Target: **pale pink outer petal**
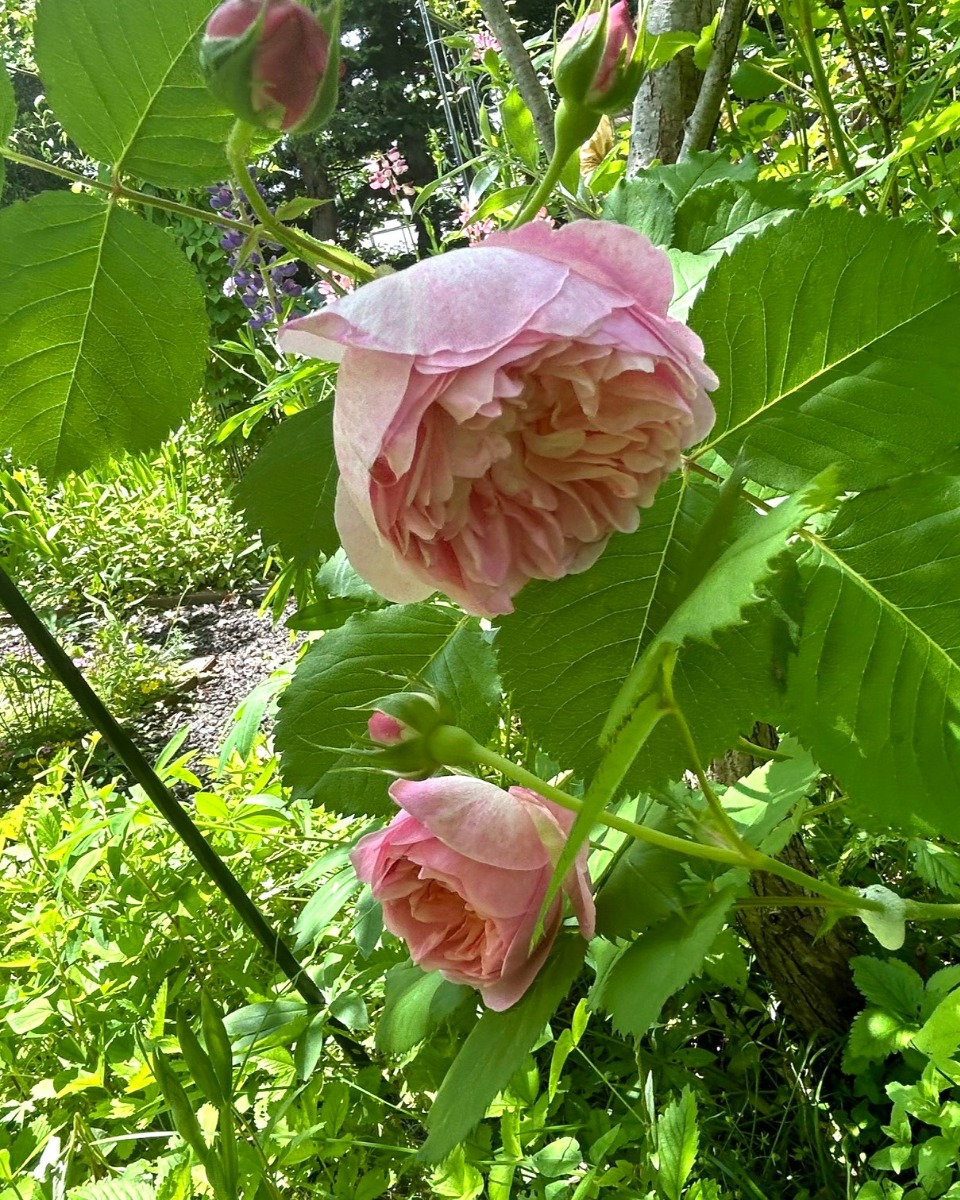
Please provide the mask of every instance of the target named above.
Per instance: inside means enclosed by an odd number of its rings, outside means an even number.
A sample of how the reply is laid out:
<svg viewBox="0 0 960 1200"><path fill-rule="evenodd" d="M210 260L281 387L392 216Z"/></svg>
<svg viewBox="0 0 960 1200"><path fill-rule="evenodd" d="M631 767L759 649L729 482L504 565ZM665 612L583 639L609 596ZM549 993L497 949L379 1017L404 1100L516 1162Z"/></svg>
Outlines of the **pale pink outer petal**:
<svg viewBox="0 0 960 1200"><path fill-rule="evenodd" d="M349 857L359 879L363 882L375 887L392 860L405 854L406 848L433 837L426 828L407 813L399 813L386 828L364 836L350 853Z"/></svg>
<svg viewBox="0 0 960 1200"><path fill-rule="evenodd" d="M532 905L539 906L549 878L549 869L545 867L529 870L513 870L492 867L475 861L445 845L436 838L411 847L405 856L422 868L423 878L434 878L444 882L465 899L480 916L500 919L515 918L526 913Z"/></svg>
<svg viewBox="0 0 960 1200"><path fill-rule="evenodd" d="M541 222L530 222L518 229L491 234L477 249L478 255L508 245L513 251L524 252L541 261L563 263L574 273L597 284L613 288L648 312L665 317L673 294L673 276L668 257L643 235L627 226L608 221L579 220L558 228L552 228Z"/></svg>
<svg viewBox="0 0 960 1200"><path fill-rule="evenodd" d="M475 362L529 326L536 312L560 293L569 274L561 260L542 264L534 274L523 277L527 261L508 247L491 254L480 255L476 249L457 250L422 260L413 268L378 278L312 315L292 322L280 332L281 347L299 351L303 332L366 350L380 350L393 354L426 357L434 353L454 351Z"/></svg>
<svg viewBox="0 0 960 1200"><path fill-rule="evenodd" d="M396 780L388 790L394 801L426 827L446 845L478 863L515 870L532 870L549 865L549 857L524 806L495 785L472 777L451 776L433 778L422 781Z"/></svg>
<svg viewBox="0 0 960 1200"><path fill-rule="evenodd" d="M494 1011L503 1011L517 1002L529 988L546 960L558 933L561 921L560 904L555 902L545 923L544 935L530 954L529 947L537 916L537 910L533 910L519 927L505 956L500 978L479 988L485 1005Z"/></svg>
<svg viewBox="0 0 960 1200"><path fill-rule="evenodd" d="M341 478L338 488L335 507L335 519L342 546L353 568L384 598L399 603L410 603L425 599L436 590L436 586L419 578L381 535L374 525L364 518Z"/></svg>
<svg viewBox="0 0 960 1200"><path fill-rule="evenodd" d="M541 838L546 846L553 866L558 861L564 843L573 825L576 814L529 789L520 787L510 787L509 792L527 802L531 815L539 809L543 817L536 821ZM579 852L574 865L564 881L563 889L570 899L582 935L589 941L595 934L595 907L590 879L587 868L588 846L584 845Z"/></svg>

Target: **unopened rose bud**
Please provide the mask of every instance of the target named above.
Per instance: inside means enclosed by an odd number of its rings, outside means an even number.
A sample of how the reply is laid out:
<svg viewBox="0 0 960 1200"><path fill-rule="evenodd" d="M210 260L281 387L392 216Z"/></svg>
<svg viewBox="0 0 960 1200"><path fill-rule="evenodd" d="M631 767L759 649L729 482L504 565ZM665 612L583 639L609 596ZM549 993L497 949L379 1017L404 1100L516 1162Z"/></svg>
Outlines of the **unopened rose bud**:
<svg viewBox="0 0 960 1200"><path fill-rule="evenodd" d="M637 52L637 32L626 0L620 0L611 6L608 0L604 0L600 7L582 17L566 33L557 46L553 63L554 82L558 95L569 104L598 113L615 113L631 102L638 89L643 73L643 64Z"/></svg>
<svg viewBox="0 0 960 1200"><path fill-rule="evenodd" d="M380 710L376 710L369 719L367 729L370 740L382 746L393 746L418 735L401 721Z"/></svg>
<svg viewBox="0 0 960 1200"><path fill-rule="evenodd" d="M241 119L264 129L298 132L318 128L327 122L335 107L339 80L339 0L315 13L296 0L224 0L209 19L199 55L209 89Z"/></svg>
<svg viewBox="0 0 960 1200"><path fill-rule="evenodd" d="M442 766L465 765L473 761L476 744L471 736L452 724L448 707L442 699L426 693L404 692L382 697L375 702L376 706L367 723L368 737L378 748L367 753L374 765L396 776L409 779L424 779L435 773Z"/></svg>

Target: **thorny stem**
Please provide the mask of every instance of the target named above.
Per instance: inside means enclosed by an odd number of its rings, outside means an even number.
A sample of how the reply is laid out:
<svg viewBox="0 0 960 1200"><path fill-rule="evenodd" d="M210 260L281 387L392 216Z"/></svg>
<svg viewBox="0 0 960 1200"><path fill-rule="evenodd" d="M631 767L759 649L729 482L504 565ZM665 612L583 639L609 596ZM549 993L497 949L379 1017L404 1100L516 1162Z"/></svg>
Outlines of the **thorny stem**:
<svg viewBox="0 0 960 1200"><path fill-rule="evenodd" d="M304 258L329 270L345 274L360 282L371 281L375 273L372 267L343 249L320 241L303 232L278 220L263 200L250 173L248 162L254 128L239 119L234 126L227 143L227 158L236 181L242 188L245 200L263 228L279 243Z"/></svg>

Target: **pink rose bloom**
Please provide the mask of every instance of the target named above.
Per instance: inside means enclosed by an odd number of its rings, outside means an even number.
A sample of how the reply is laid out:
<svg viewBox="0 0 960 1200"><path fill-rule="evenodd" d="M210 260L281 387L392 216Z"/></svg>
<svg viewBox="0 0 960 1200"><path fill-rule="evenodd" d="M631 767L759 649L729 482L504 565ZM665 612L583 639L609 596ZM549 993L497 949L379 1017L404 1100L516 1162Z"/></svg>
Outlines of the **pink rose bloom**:
<svg viewBox="0 0 960 1200"><path fill-rule="evenodd" d="M556 897L544 921L544 935L531 954L530 943L542 901L574 815L527 789L514 787L507 792L476 778L447 776L417 782L397 780L389 793L402 810L384 831L364 836L350 856L359 878L371 886L374 897L382 903L385 927L406 942L413 961L427 971L437 970L448 980L478 989L486 1006L499 1012L513 1005L527 990L546 959L562 922L563 896ZM563 885L585 939L594 936L594 910L584 849Z"/></svg>
<svg viewBox="0 0 960 1200"><path fill-rule="evenodd" d="M512 598L531 578L554 579L591 567L614 531L633 532L662 480L680 465L681 452L707 435L716 417L706 392L718 382L702 360L702 344L696 335L666 314L673 288L669 259L642 235L621 224L583 220L555 230L542 221L490 235L479 246L429 258L406 270L381 278L281 331L283 348L341 363L334 415L334 439L341 475L335 514L342 544L355 569L387 599L404 602L421 600L439 588L469 612L491 616L512 611Z"/></svg>
<svg viewBox="0 0 960 1200"><path fill-rule="evenodd" d="M603 101L618 81L621 64L631 57L636 41L637 32L626 0L619 0L609 8L606 41L600 63L584 95L576 98L587 107L591 107ZM557 47L554 63L554 72L558 69L564 57L576 46L587 38L600 19L600 11L594 11L576 22L565 33Z"/></svg>

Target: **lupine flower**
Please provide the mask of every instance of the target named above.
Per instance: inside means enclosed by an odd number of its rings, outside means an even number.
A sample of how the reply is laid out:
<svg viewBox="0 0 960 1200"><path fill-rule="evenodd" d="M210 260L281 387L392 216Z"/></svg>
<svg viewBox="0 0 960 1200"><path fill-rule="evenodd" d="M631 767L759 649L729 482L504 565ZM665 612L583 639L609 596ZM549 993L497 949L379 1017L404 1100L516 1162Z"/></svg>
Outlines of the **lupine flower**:
<svg viewBox="0 0 960 1200"><path fill-rule="evenodd" d="M414 194L414 187L399 183L399 177L408 171L408 165L394 142L389 150L381 157L373 157L365 161L364 165L367 172L371 189L376 190L387 190L396 198L402 194L408 196Z"/></svg>
<svg viewBox="0 0 960 1200"><path fill-rule="evenodd" d="M473 47L473 59L481 62L487 50L493 50L499 53L502 48L498 40L493 34L486 30L482 30L470 36Z"/></svg>
<svg viewBox="0 0 960 1200"><path fill-rule="evenodd" d="M239 253L244 243L244 236L239 230L227 229L220 240L220 246L229 256L231 273L222 286L222 294L227 297L237 296L249 313L248 324L256 332L282 316L280 301L297 299L304 289L295 279L299 268L296 262L278 262L284 253L282 247L268 243L269 252L266 257L256 250L248 255L244 263L239 263ZM236 195L226 184L208 188L210 207L227 219L246 219L250 216L242 193ZM266 189L257 183L258 192L266 199Z"/></svg>

